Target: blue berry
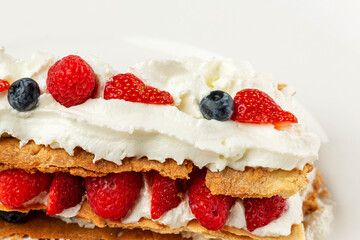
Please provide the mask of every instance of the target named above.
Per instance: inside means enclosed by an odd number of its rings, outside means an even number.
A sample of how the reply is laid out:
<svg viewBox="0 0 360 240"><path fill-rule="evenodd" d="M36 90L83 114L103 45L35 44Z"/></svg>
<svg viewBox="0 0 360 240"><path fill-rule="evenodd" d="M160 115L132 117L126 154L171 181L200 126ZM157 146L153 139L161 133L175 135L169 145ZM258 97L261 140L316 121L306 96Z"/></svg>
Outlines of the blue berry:
<svg viewBox="0 0 360 240"><path fill-rule="evenodd" d="M27 214L28 213L24 213L13 211L10 212L0 211L0 218L7 222L14 223L21 222L23 219Z"/></svg>
<svg viewBox="0 0 360 240"><path fill-rule="evenodd" d="M29 78L22 78L12 83L8 91L8 100L10 105L15 109L22 112L31 110L31 109L35 107L38 102L38 99L40 95L40 90L38 85L33 79Z"/></svg>
<svg viewBox="0 0 360 240"><path fill-rule="evenodd" d="M200 103L200 110L205 119L209 119L207 120L214 119L220 121L225 121L229 119L232 115L234 110L234 102L232 98L228 93L222 91L216 90L218 91L213 91L208 95L203 98Z"/></svg>

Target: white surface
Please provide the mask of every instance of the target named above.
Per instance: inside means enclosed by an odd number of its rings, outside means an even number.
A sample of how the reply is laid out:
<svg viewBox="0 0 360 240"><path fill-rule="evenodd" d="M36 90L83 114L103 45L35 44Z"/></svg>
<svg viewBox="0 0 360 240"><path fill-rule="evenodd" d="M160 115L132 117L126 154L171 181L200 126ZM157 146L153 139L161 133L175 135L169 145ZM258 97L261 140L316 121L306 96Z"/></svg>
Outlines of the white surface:
<svg viewBox="0 0 360 240"><path fill-rule="evenodd" d="M359 224L360 206L359 175L360 137L360 113L358 105L360 101L359 93L360 59L359 2L355 0L301 1L287 1L283 0L269 1L262 0L254 1L189 0L175 1L158 0L148 1L41 1L10 1L0 0L0 45L5 45L9 53L27 59L33 51L39 49L57 54L61 56L71 53L86 54L92 53L111 63L116 70L125 71L130 64L152 57L170 57L186 55L195 55L203 57L223 56L237 60L249 60L257 71L272 73L276 81L292 85L297 91L297 98L314 116L328 133L329 143L323 145L320 153L321 159L317 164L324 173L327 182L336 202L334 230L330 240L341 239L354 239Z"/></svg>

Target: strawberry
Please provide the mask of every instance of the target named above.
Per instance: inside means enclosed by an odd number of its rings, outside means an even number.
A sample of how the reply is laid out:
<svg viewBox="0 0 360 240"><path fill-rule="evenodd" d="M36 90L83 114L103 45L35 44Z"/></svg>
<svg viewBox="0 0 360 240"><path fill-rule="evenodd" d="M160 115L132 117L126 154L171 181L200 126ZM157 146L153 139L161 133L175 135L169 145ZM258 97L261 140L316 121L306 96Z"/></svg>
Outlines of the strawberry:
<svg viewBox="0 0 360 240"><path fill-rule="evenodd" d="M140 174L135 172L124 172L120 173L112 173L106 176L102 177L90 177L85 179L85 185L87 192L87 196L91 207L96 214L105 219L117 220L126 215L128 211L133 205L142 186L142 179Z"/></svg>
<svg viewBox="0 0 360 240"><path fill-rule="evenodd" d="M199 223L204 227L209 230L217 230L222 229L225 224L227 220L229 211L234 203L234 198L229 196L221 195L212 195L205 183L206 172L195 175L189 188L188 192L189 200L189 204L192 212L195 216Z"/></svg>
<svg viewBox="0 0 360 240"><path fill-rule="evenodd" d="M153 177L153 181L151 191L151 213L152 219L156 219L160 218L163 214L172 209L178 206L182 201L180 197L182 195L182 191L181 184L180 180L174 180L168 177L161 176L158 172L154 172Z"/></svg>
<svg viewBox="0 0 360 240"><path fill-rule="evenodd" d="M270 198L248 198L244 199L245 215L247 225L247 229L251 232L260 227L262 227L268 224L272 221L276 219L280 218L281 214L287 210L287 205L286 200L279 196L274 196Z"/></svg>
<svg viewBox="0 0 360 240"><path fill-rule="evenodd" d="M70 55L58 61L53 65L49 68L47 79L47 87L49 91L55 100L66 107L69 107L80 104L84 102L89 98L90 98L95 88L95 83L96 79L95 74L93 70L88 63L85 62L81 57L74 55Z"/></svg>
<svg viewBox="0 0 360 240"><path fill-rule="evenodd" d="M278 105L275 102L270 96L263 92L259 90L255 89L243 89L237 93L234 99L234 112L232 116L232 120L240 122L255 123L270 123L276 126L288 123L297 123L298 121L296 117L292 113L285 111Z"/></svg>
<svg viewBox="0 0 360 240"><path fill-rule="evenodd" d="M4 80L0 79L0 92L8 91L7 90L11 87L10 86L9 82L8 82Z"/></svg>
<svg viewBox="0 0 360 240"><path fill-rule="evenodd" d="M126 101L165 105L175 103L172 97L169 92L164 91L160 91L159 89L146 85L138 78L134 75L130 73L124 74L119 74L115 76L109 81L105 84L104 97L106 100L111 99L122 99Z"/></svg>
<svg viewBox="0 0 360 240"><path fill-rule="evenodd" d="M28 173L21 169L11 169L0 172L0 202L6 206L10 208L14 208L19 207L24 203L32 199L44 191L48 191L51 181L52 175L42 173L38 171L32 174Z"/></svg>
<svg viewBox="0 0 360 240"><path fill-rule="evenodd" d="M73 207L80 203L85 192L84 179L80 177L73 176L68 173L57 172L54 176L50 188L49 195L47 205L47 210L46 215L53 215L58 214L64 211L65 209Z"/></svg>

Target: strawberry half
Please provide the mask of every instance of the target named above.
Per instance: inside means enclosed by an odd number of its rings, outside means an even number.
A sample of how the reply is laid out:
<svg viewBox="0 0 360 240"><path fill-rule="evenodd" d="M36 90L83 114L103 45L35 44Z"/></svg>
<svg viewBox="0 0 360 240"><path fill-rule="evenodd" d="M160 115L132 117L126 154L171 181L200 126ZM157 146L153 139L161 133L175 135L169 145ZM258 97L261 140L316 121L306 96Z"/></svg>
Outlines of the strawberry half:
<svg viewBox="0 0 360 240"><path fill-rule="evenodd" d="M287 211L287 204L286 200L279 196L274 196L270 198L248 198L244 199L245 215L247 225L247 229L251 232L260 227L265 226L274 220L280 218L283 212Z"/></svg>
<svg viewBox="0 0 360 240"><path fill-rule="evenodd" d="M174 180L168 177L161 176L158 172L154 172L153 177L153 181L151 191L152 192L151 196L151 213L152 219L156 219L160 218L163 214L172 209L178 206L182 201L180 197L182 193L181 183L180 180Z"/></svg>
<svg viewBox="0 0 360 240"><path fill-rule="evenodd" d="M11 87L10 86L9 82L8 82L4 80L0 79L0 92L8 91L7 90Z"/></svg>
<svg viewBox="0 0 360 240"><path fill-rule="evenodd" d="M298 121L296 117L292 113L285 111L267 94L259 90L255 89L243 89L237 93L234 99L234 112L231 118L232 120L240 122L255 123L259 124L262 123L270 123L276 126L287 123L297 123Z"/></svg>
<svg viewBox="0 0 360 240"><path fill-rule="evenodd" d="M212 195L205 182L206 171L201 174L196 175L191 184L188 191L189 200L189 204L192 212L195 216L198 221L201 225L209 230L217 230L222 229L225 224L227 220L229 211L234 203L234 198L229 196L221 195Z"/></svg>
<svg viewBox="0 0 360 240"><path fill-rule="evenodd" d="M140 189L142 185L142 179L140 174L135 172L123 172L121 173L112 173L106 176L102 177L90 177L85 179L85 188L86 186L88 200L91 207L96 214L105 219L117 220L126 215L126 214L130 209L133 205L139 193Z"/></svg>
<svg viewBox="0 0 360 240"><path fill-rule="evenodd" d="M165 105L175 103L172 97L169 92L159 90L159 89L146 85L138 78L134 75L130 73L124 74L119 74L115 76L109 81L105 84L104 97L106 100L111 99L122 99L126 101L134 102L138 102L152 104L158 104Z"/></svg>
<svg viewBox="0 0 360 240"><path fill-rule="evenodd" d="M80 177L73 176L68 173L57 172L54 176L50 188L49 195L47 205L47 210L46 215L53 215L58 214L71 207L73 207L80 203L85 192L84 179Z"/></svg>
<svg viewBox="0 0 360 240"><path fill-rule="evenodd" d="M32 199L44 191L48 191L51 181L52 175L42 173L38 171L32 174L25 171L21 169L8 169L10 170L5 170L0 173L0 202L6 206L10 208L14 208L19 207L24 203Z"/></svg>

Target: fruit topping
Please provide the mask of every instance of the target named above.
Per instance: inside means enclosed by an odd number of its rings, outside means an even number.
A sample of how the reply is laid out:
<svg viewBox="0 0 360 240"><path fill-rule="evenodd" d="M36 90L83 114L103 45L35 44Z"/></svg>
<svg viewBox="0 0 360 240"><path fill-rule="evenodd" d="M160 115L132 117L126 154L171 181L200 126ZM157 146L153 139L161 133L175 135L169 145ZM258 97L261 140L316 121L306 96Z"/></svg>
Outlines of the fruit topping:
<svg viewBox="0 0 360 240"><path fill-rule="evenodd" d="M46 215L53 215L58 214L64 211L65 209L73 207L80 203L85 192L84 179L80 177L73 176L68 173L56 172L51 183L47 205L47 210Z"/></svg>
<svg viewBox="0 0 360 240"><path fill-rule="evenodd" d="M11 106L15 109L22 112L31 110L31 109L35 107L38 102L38 99L40 95L40 90L38 85L37 82L30 78L22 78L12 83L8 91L8 101Z"/></svg>
<svg viewBox="0 0 360 240"><path fill-rule="evenodd" d="M248 198L244 199L245 215L247 225L247 229L251 232L260 227L265 226L271 222L281 217L282 213L287 210L287 205L286 200L279 196L274 196L270 198Z"/></svg>
<svg viewBox="0 0 360 240"><path fill-rule="evenodd" d="M172 97L169 92L159 90L159 89L146 85L138 78L134 75L130 73L123 74L119 74L115 76L109 81L105 84L104 97L106 100L113 99L122 99L126 101L134 102L138 102L152 104L158 104L165 105L175 103Z"/></svg>
<svg viewBox="0 0 360 240"><path fill-rule="evenodd" d="M0 217L1 219L10 223L17 223L22 221L23 219L27 214L28 213L23 213L15 211L8 212L2 211L0 211Z"/></svg>
<svg viewBox="0 0 360 240"><path fill-rule="evenodd" d="M270 123L276 126L286 123L297 123L298 121L296 117L292 113L285 111L278 105L275 102L269 95L259 90L255 89L243 89L237 93L234 99L235 106L234 113L231 118L235 121L241 122L256 123Z"/></svg>
<svg viewBox="0 0 360 240"><path fill-rule="evenodd" d="M192 212L195 216L198 221L201 225L209 230L217 230L222 229L225 224L227 220L229 211L234 203L234 199L232 197L223 195L212 195L205 183L206 172L202 172L204 173L198 175L193 179L188 191L189 200L189 204Z"/></svg>
<svg viewBox="0 0 360 240"><path fill-rule="evenodd" d="M153 181L151 191L151 213L152 219L156 219L160 218L163 214L172 209L178 206L182 201L181 197L183 193L181 184L180 180L174 180L168 177L161 176L158 172L154 172L153 177Z"/></svg>
<svg viewBox="0 0 360 240"><path fill-rule="evenodd" d="M228 120L232 116L234 109L234 102L232 98L228 93L222 91L216 90L218 91L213 91L208 95L203 98L200 103L200 110L205 119L209 119L207 120L214 119L220 121L224 121Z"/></svg>
<svg viewBox="0 0 360 240"><path fill-rule="evenodd" d="M52 175L42 173L38 171L32 174L25 171L21 169L11 169L0 172L0 202L6 206L10 208L14 208L19 207L24 203L32 199L44 191L48 191L51 181Z"/></svg>
<svg viewBox="0 0 360 240"><path fill-rule="evenodd" d="M0 79L0 92L3 92L8 90L10 86L10 85L7 81Z"/></svg>
<svg viewBox="0 0 360 240"><path fill-rule="evenodd" d="M90 65L86 62L80 57L75 55L69 55L56 62L53 66L51 66L48 72L47 81L47 87L49 91L55 100L66 107L74 106L83 103L90 98L95 88L96 77L94 72Z"/></svg>
<svg viewBox="0 0 360 240"><path fill-rule="evenodd" d="M105 219L117 220L125 216L129 209L131 208L135 201L142 185L142 179L140 174L135 172L123 172L121 173L112 173L106 176L102 177L90 177L85 179L85 185L87 192L87 196L91 207L96 214Z"/></svg>

